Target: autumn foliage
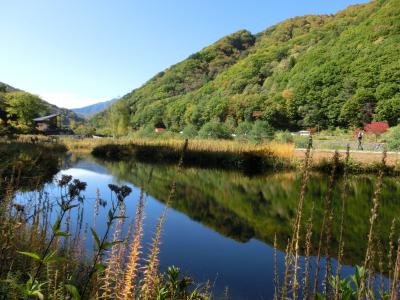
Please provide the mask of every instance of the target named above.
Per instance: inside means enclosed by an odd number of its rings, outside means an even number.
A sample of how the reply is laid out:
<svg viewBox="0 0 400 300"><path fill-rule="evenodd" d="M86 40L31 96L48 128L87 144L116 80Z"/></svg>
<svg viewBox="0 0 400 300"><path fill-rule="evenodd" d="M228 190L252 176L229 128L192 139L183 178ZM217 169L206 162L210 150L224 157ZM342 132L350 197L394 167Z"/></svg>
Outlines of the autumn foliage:
<svg viewBox="0 0 400 300"><path fill-rule="evenodd" d="M375 134L376 138L387 131L389 128L389 126L387 122L379 121L381 122L372 122L364 125L364 129L366 133L370 133Z"/></svg>

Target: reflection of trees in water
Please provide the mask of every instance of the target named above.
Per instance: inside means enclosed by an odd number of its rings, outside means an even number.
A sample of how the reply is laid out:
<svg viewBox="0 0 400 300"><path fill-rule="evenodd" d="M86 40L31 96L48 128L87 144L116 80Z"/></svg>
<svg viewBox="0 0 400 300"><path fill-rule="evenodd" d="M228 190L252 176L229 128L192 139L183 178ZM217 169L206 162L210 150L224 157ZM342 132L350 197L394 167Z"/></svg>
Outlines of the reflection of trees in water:
<svg viewBox="0 0 400 300"><path fill-rule="evenodd" d="M226 236L245 242L252 238L258 239L272 245L275 232L278 236L278 247L283 250L291 231L293 219L295 215L301 184L301 174L289 173L279 173L271 175L250 178L234 172L188 168L177 174L174 166L161 166L132 162L106 162L105 164L118 179L129 181L138 186L143 186L148 193L161 201L166 201L172 180L176 175L178 196L171 206ZM350 180L350 190L346 206L344 241L345 245L345 262L352 264L360 263L365 255L365 247L369 225L371 201L376 180L374 176L353 176ZM400 215L400 208L397 195L400 195L400 183L393 178L385 178L378 224L376 230L376 238L383 244L383 250L388 249L388 238L392 219ZM308 186L304 210L305 215L303 220L307 220L312 206L312 202L315 201L313 245L318 246L318 238L324 212L324 200L327 190L327 176L313 174ZM341 204L340 199L340 189L343 184L339 181L334 192L333 210L334 215L333 236L331 247L333 253L337 253ZM152 175L151 183L147 182L151 171Z"/></svg>
<svg viewBox="0 0 400 300"><path fill-rule="evenodd" d="M46 145L38 144L16 143L9 144L0 144L0 176L0 199L2 199L4 195L3 194L12 181L12 188L22 191L42 190L44 184L52 181L53 177L59 170L65 152L65 148L61 146L52 144Z"/></svg>

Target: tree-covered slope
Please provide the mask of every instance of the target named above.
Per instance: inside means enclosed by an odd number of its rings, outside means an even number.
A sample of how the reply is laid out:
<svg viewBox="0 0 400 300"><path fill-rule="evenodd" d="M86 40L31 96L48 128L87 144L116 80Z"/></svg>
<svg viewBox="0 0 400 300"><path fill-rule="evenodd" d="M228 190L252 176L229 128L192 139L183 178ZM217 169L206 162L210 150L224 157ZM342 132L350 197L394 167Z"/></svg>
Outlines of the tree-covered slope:
<svg viewBox="0 0 400 300"><path fill-rule="evenodd" d="M358 126L373 119L388 121L392 126L399 122L400 106L400 0L381 0L348 8L334 15L322 16L312 15L290 19L276 25L254 36L245 30L224 38L178 64L157 75L141 87L126 95L108 110L92 119L93 124L112 131L116 128L134 128L162 122L171 130L180 130L188 124L194 124L197 128L216 117L221 121L228 119L237 123L253 119L253 112L276 128L289 129L318 126L322 128L338 126Z"/></svg>
<svg viewBox="0 0 400 300"><path fill-rule="evenodd" d="M171 103L182 96L198 89L208 82L214 80L216 76L234 64L239 60L248 54L248 49L255 43L255 37L249 32L243 30L223 38L212 45L192 55L185 60L159 73L140 88L133 91L125 96L108 110L99 114L92 119L92 123L97 127L110 127L113 131L119 124L112 124L112 115L116 116L115 121L126 126L132 125L138 127L150 122L155 123L162 121L164 111L166 103Z"/></svg>
<svg viewBox="0 0 400 300"><path fill-rule="evenodd" d="M84 122L83 118L79 116L74 112L65 108L61 108L45 101L36 96L13 87L7 84L0 82L0 126L4 127L11 126L11 123L18 123L18 119L21 115L25 115L25 123L29 122L28 117L30 119L48 114L60 114L63 125L70 125L71 122L78 123L82 123ZM12 114L12 105L16 108Z"/></svg>

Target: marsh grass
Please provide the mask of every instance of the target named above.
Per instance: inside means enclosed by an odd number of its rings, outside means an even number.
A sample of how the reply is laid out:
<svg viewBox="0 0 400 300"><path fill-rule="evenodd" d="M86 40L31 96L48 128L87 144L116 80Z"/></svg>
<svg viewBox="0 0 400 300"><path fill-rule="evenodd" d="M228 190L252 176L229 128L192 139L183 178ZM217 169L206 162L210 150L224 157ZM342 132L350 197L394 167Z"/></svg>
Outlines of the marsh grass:
<svg viewBox="0 0 400 300"><path fill-rule="evenodd" d="M304 153L294 149L294 143L281 143L273 141L260 144L230 140L209 140L193 139L189 141L185 162L185 166L209 168L218 168L232 170L239 170L254 174L273 170L292 169L302 170ZM97 157L109 160L125 160L134 159L145 162L155 162L159 164L171 164L179 162L182 139L153 139L149 138L127 139L111 139L107 138L97 139L78 139L64 138L60 140L70 151L81 153L92 153ZM377 160L378 154L364 153L352 153L346 167L349 174L379 174L381 163ZM330 158L333 154L329 152L323 152L313 149L313 159L312 170L323 173L329 174L333 163ZM385 176L400 176L400 167L398 163L399 155L389 154L388 159L389 163L385 167ZM344 161L340 160L336 167L337 173L344 174Z"/></svg>
<svg viewBox="0 0 400 300"><path fill-rule="evenodd" d="M167 215L167 205L156 228L153 241L149 247L148 255L144 255L142 242L145 205L143 190L140 194L133 228L123 235L122 228L126 222L124 201L131 194L131 189L126 186L109 185L111 193L111 207L106 214L108 219L103 236L96 233L95 222L89 231L89 224L84 224L82 205L86 200L83 194L87 184L64 174L56 183L61 194L55 199L51 199L40 188L35 197L23 203L17 203L15 197L21 172L16 168L12 168L11 176L0 178L3 187L7 187L0 200L0 259L1 263L0 274L0 299L160 299L209 299L209 292L202 288L193 287L192 282L188 277L182 277L178 268L170 267L164 275L159 271L159 255L163 223ZM101 194L97 190L94 211L95 218L103 212ZM94 253L85 253L85 240L91 237L95 248ZM76 224L72 226L71 211L76 213ZM174 197L176 185L173 181L170 197Z"/></svg>
<svg viewBox="0 0 400 300"><path fill-rule="evenodd" d="M304 224L300 222L303 212L305 187L308 179L307 175L310 164L310 148L305 155L303 170L303 182L293 226L292 235L287 244L285 263L282 285L279 285L279 278L274 278L275 288L275 299L398 299L399 291L399 258L400 244L396 242L398 233L396 229L396 219L394 219L390 230L389 245L383 245L377 240L375 232L379 221L380 196L383 189L383 177L387 171L386 158L387 153L383 152L381 161L378 167L378 177L376 182L375 191L371 200L371 211L365 256L362 267L357 267L355 274L351 277L342 278L341 274L345 247L343 240L343 236L346 230L345 214L347 197L349 192L348 179L350 167L350 150L346 151L344 162L340 161L339 153L335 152L330 163L325 166L330 171L324 209L322 224L318 233L319 237L317 245L312 245L314 204L312 208L309 218ZM335 221L339 228L339 236L336 271L331 263L332 251L332 232ZM340 191L339 218L334 218L333 208L335 199L333 195L335 189ZM300 249L304 249L305 262L302 266L297 262ZM311 248L318 250L315 259L310 260ZM338 176L343 175L342 185L338 186ZM325 271L322 275L320 263L324 261ZM387 260L384 259L384 249L389 249ZM310 274L310 269L314 269L314 275ZM298 278L298 274L302 274L303 278ZM305 233L303 238L299 232ZM310 288L311 279L313 283ZM275 274L279 273L275 270Z"/></svg>
<svg viewBox="0 0 400 300"><path fill-rule="evenodd" d="M219 168L235 170L240 170L251 174L286 168L291 168L291 164L287 158L278 156L273 149L278 147L276 144L256 145L241 144L236 142L209 141L189 140L185 155L184 166L192 166L204 168ZM109 160L124 160L135 159L141 161L162 164L173 164L178 163L180 159L181 147L182 141L168 140L164 141L141 140L128 143L112 144L101 145L94 148L92 154L97 157ZM284 145L279 152L281 156L290 151L290 146Z"/></svg>
<svg viewBox="0 0 400 300"><path fill-rule="evenodd" d="M280 157L291 157L294 150L294 145L290 143L280 143L272 141L270 142L260 144L256 144L248 142L232 141L229 140L191 139L187 149L188 152L193 151L227 152L256 152L270 154L271 152ZM72 151L79 150L90 152L98 146L111 144L112 145L126 145L130 144L140 146L159 146L166 147L180 151L184 140L182 139L153 139L149 138L127 139L122 138L118 139L103 138L99 139L83 139L63 138L59 141Z"/></svg>

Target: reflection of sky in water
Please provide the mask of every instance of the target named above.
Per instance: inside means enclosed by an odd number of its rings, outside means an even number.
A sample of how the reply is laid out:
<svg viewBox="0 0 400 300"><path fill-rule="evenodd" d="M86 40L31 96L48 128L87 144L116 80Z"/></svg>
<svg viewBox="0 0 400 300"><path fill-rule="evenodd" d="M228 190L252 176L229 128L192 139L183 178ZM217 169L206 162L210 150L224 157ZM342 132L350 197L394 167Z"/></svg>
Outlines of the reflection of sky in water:
<svg viewBox="0 0 400 300"><path fill-rule="evenodd" d="M227 285L233 299L240 299L244 298L251 299L272 299L274 289L273 282L273 247L253 239L245 243L241 243L220 234L198 222L192 220L183 213L170 208L167 214L167 218L163 230L161 250L161 264L163 271L167 266L174 265L179 266L183 272L191 275L199 282L203 282L209 279L215 286L215 290L220 294ZM83 207L84 215L82 230L84 230L86 224L93 227L93 218L96 190L99 189L100 198L107 200L107 208L100 207L100 211L96 224L96 230L101 236L106 226L106 213L110 206L110 192L108 188L108 183L128 184L133 190L126 200L126 213L130 218L134 217L140 190L131 184L124 182L119 182L109 173L100 173L80 168L70 168L57 174L58 179L62 174L67 174L86 182L88 186L84 194L85 198ZM148 245L154 232L157 221L163 210L164 204L150 196L145 195L146 208L144 245ZM55 199L59 194L58 187L54 184L48 184L45 191L49 193L50 199ZM17 196L20 202L37 197L36 193L24 193ZM278 250L278 261L280 273L284 271L284 255ZM77 224L76 210L71 216L71 229L76 231ZM91 252L92 244L91 238L88 233L86 247ZM351 268L346 266L343 273L348 274ZM127 220L124 229L125 233L129 225Z"/></svg>

